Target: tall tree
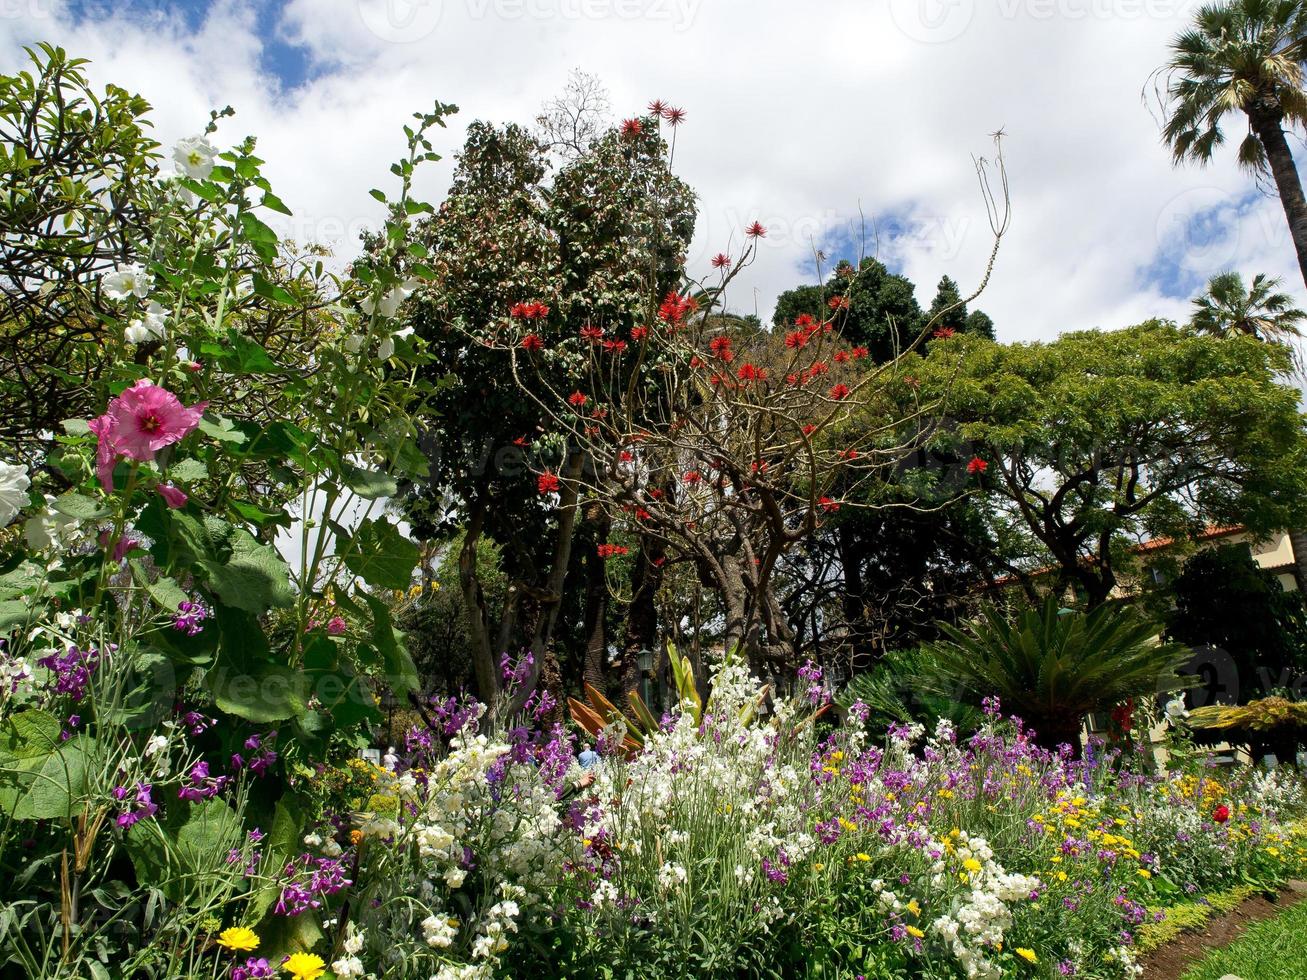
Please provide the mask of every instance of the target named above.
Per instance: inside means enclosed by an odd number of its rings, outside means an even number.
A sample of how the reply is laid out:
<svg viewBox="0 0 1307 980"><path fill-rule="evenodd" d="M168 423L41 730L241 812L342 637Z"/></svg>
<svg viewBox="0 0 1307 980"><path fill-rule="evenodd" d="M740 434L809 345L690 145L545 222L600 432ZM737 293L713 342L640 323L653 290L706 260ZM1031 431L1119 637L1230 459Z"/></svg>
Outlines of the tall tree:
<svg viewBox="0 0 1307 980"><path fill-rule="evenodd" d="M1283 349L1242 336L1225 339L1187 334L1169 324L1154 321L1120 331L1070 333L1050 343L1000 345L968 337L938 343L921 363L920 388L912 397L936 400L958 425L940 430L936 442L976 453L967 467L988 498L999 538L1015 527L1029 536L1028 560L1014 571L1061 590L1074 587L1091 607L1104 603L1119 583L1121 569L1132 560L1132 547L1147 538L1165 535L1184 537L1212 523L1244 524L1256 535L1301 523L1307 501L1307 439L1295 389L1280 382L1290 358Z"/></svg>
<svg viewBox="0 0 1307 980"><path fill-rule="evenodd" d="M1240 165L1258 174L1270 173L1281 200L1304 280L1307 284L1307 202L1285 133L1285 125L1292 129L1307 123L1307 101L1302 64L1307 51L1307 7L1299 0L1231 0L1200 7L1193 26L1173 39L1170 60L1160 71L1166 82L1167 117L1162 134L1177 163L1190 160L1206 165L1226 139L1221 125L1231 113L1243 113L1250 129L1236 152Z"/></svg>

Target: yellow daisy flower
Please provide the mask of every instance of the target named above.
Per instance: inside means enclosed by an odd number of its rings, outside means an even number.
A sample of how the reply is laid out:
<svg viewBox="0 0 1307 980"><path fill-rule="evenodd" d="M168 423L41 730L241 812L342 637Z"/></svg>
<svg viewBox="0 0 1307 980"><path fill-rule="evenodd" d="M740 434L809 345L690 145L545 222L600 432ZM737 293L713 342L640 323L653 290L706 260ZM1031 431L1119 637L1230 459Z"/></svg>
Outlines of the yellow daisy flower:
<svg viewBox="0 0 1307 980"><path fill-rule="evenodd" d="M217 944L231 951L248 952L255 950L260 945L260 939L254 931L245 927L231 927L222 931L217 940Z"/></svg>
<svg viewBox="0 0 1307 980"><path fill-rule="evenodd" d="M294 980L316 980L324 974L326 964L322 958L313 954L298 952L288 957L282 964L282 969L291 975Z"/></svg>

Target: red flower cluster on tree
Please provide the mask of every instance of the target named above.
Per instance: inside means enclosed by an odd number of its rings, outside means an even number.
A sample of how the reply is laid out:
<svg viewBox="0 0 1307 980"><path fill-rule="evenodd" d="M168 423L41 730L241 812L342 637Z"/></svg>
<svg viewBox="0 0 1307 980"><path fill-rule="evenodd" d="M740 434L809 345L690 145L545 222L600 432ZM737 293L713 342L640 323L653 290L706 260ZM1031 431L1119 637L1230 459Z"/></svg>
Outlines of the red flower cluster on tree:
<svg viewBox="0 0 1307 980"><path fill-rule="evenodd" d="M581 338L591 343L596 343L603 339L604 332L601 328L587 324L580 329L579 334Z"/></svg>
<svg viewBox="0 0 1307 980"><path fill-rule="evenodd" d="M627 345L625 341L619 339L615 340L610 339L603 342L603 347L606 352L611 353L620 354L625 351Z"/></svg>
<svg viewBox="0 0 1307 980"><path fill-rule="evenodd" d="M636 137L642 134L643 130L643 123L641 119L637 118L632 118L621 121L621 135L624 137Z"/></svg>
<svg viewBox="0 0 1307 980"><path fill-rule="evenodd" d="M834 361L841 364L846 363L850 360L850 353L846 351L837 351L834 355Z"/></svg>
<svg viewBox="0 0 1307 980"><path fill-rule="evenodd" d="M738 369L737 376L742 381L748 382L765 380L767 373L765 369L758 368L752 363L747 362Z"/></svg>
<svg viewBox="0 0 1307 980"><path fill-rule="evenodd" d="M987 461L977 456L972 458L967 465L967 472L970 474L980 474L985 472L988 467Z"/></svg>
<svg viewBox="0 0 1307 980"><path fill-rule="evenodd" d="M855 359L861 359L869 356L869 349L865 346L859 345L851 349L850 354Z"/></svg>
<svg viewBox="0 0 1307 980"><path fill-rule="evenodd" d="M567 399L568 403L574 407L578 408L584 406L588 400L586 395L579 391L574 391Z"/></svg>
<svg viewBox="0 0 1307 980"><path fill-rule="evenodd" d="M668 292L660 305L658 312L659 318L674 326L680 325L686 317L698 309L697 301L687 295L682 295L673 290Z"/></svg>
<svg viewBox="0 0 1307 980"><path fill-rule="evenodd" d="M625 555L629 553L629 549L627 547L615 544L605 543L597 546L597 553L600 558L605 560L617 556Z"/></svg>
<svg viewBox="0 0 1307 980"><path fill-rule="evenodd" d="M725 362L729 362L733 359L734 355L731 349L732 343L731 338L723 335L712 338L709 344L709 348L712 354Z"/></svg>
<svg viewBox="0 0 1307 980"><path fill-rule="evenodd" d="M702 481L702 475L696 470L689 470L683 476L683 482L689 485L696 485Z"/></svg>
<svg viewBox="0 0 1307 980"><path fill-rule="evenodd" d="M677 126L683 121L687 114L685 110L676 107L666 106L661 113L661 117L673 127Z"/></svg>
<svg viewBox="0 0 1307 980"><path fill-rule="evenodd" d="M810 334L805 331L800 330L787 333L785 340L785 344L787 348L796 349L800 349L807 345Z"/></svg>
<svg viewBox="0 0 1307 980"><path fill-rule="evenodd" d="M760 238L766 236L766 229L756 220L745 229L746 236L753 238Z"/></svg>
<svg viewBox="0 0 1307 980"><path fill-rule="evenodd" d="M547 471L538 475L537 482L538 491L542 494L547 494L557 491L560 487L560 480L554 473Z"/></svg>
<svg viewBox="0 0 1307 980"><path fill-rule="evenodd" d="M731 260L729 256L724 253L719 253L711 258L711 264L714 269L727 268L731 265Z"/></svg>
<svg viewBox="0 0 1307 980"><path fill-rule="evenodd" d="M648 111L651 115L660 116L665 112L668 107L661 99L655 99L648 104Z"/></svg>
<svg viewBox="0 0 1307 980"><path fill-rule="evenodd" d="M955 336L956 330L951 327L940 327L933 332L933 337L941 339L947 339Z"/></svg>
<svg viewBox="0 0 1307 980"><path fill-rule="evenodd" d="M827 513L832 513L839 510L840 505L839 502L828 496L822 496L818 501L819 506Z"/></svg>
<svg viewBox="0 0 1307 980"><path fill-rule="evenodd" d="M548 316L550 309L548 305L541 303L527 303L517 302L510 308L510 317L517 319L541 319Z"/></svg>
<svg viewBox="0 0 1307 980"><path fill-rule="evenodd" d="M835 310L843 309L846 310L850 308L850 299L846 296L834 296L829 299L827 304L830 309Z"/></svg>
<svg viewBox="0 0 1307 980"><path fill-rule="evenodd" d="M638 326L631 328L630 333L631 340L637 342L643 341L648 335L648 328L644 326Z"/></svg>
<svg viewBox="0 0 1307 980"><path fill-rule="evenodd" d="M520 343L521 348L529 352L538 352L544 347L543 340L538 334L530 333L523 337Z"/></svg>
<svg viewBox="0 0 1307 980"><path fill-rule="evenodd" d="M832 387L829 392L829 397L834 400L843 400L848 397L851 393L850 389L845 385L841 383Z"/></svg>
<svg viewBox="0 0 1307 980"><path fill-rule="evenodd" d="M817 425L809 423L802 426L802 431L805 436L809 436L816 431Z"/></svg>

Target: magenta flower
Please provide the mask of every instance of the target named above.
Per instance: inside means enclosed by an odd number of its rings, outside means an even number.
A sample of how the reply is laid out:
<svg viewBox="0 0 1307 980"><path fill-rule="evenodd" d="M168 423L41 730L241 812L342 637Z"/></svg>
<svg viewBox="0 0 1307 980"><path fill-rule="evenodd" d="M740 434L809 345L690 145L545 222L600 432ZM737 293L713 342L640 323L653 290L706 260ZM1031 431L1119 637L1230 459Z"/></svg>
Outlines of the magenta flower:
<svg viewBox="0 0 1307 980"><path fill-rule="evenodd" d="M118 457L125 457L140 462L152 460L159 449L178 442L196 428L207 402L202 402L190 407L185 407L175 395L145 379L141 379L110 402L105 414L88 422L89 429L97 435L97 475L108 493L112 491L112 471Z"/></svg>
<svg viewBox="0 0 1307 980"><path fill-rule="evenodd" d="M188 500L188 495L179 488L171 484L161 484L157 487L157 491L164 500L168 507L175 509L179 509L185 506Z"/></svg>

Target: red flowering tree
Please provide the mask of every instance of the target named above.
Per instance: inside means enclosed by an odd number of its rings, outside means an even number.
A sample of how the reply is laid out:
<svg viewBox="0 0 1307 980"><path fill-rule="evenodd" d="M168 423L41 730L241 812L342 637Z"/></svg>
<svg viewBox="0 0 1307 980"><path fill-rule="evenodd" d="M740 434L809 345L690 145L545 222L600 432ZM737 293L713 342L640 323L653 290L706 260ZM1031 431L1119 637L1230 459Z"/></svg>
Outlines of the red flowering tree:
<svg viewBox="0 0 1307 980"><path fill-rule="evenodd" d="M904 420L891 393L902 386L906 361L937 325L929 322L898 358L872 365L867 347L845 342L840 331L844 307L834 305L825 319L803 314L783 330L764 332L718 310L727 285L751 260L765 229L756 222L744 230L743 247L714 261L716 281L646 291L643 306L623 308L619 316L597 308L554 348L514 322L494 343L511 357L513 372L523 391L585 460L582 472L543 471L537 489L546 494L575 492L603 504L611 521L665 551L654 562L686 562L720 600L725 644L744 648L756 669L781 671L798 666L793 631L777 600L776 579L780 557L809 538L861 480L895 464L918 440L899 441ZM841 437L853 418L883 418L883 424L859 427L856 443ZM624 124L620 140L636 139L652 121L646 118L639 128ZM1005 214L993 212L996 239L1003 232Z"/></svg>
<svg viewBox="0 0 1307 980"><path fill-rule="evenodd" d="M550 178L547 147L521 128L473 124L447 200L420 232L436 279L413 296L411 324L435 351L434 363L453 367L439 378L430 425L431 480L409 488L404 507L418 530L437 537L463 529L460 570L480 694L488 702L498 689L497 660L503 651L526 647L535 654L535 666L522 691L530 691L542 666L554 669L548 654L565 598L564 581L576 565L572 543L579 530L589 542L605 542L607 510L583 507L585 447L557 426L536 400L524 399L513 375L518 357L531 357L534 377L560 392L570 411L583 414L592 395L568 386L569 378L585 374L593 339L582 332L592 323L635 325L648 284L675 284L694 223L693 195L666 167L667 147L651 119L650 125L607 132ZM495 622L482 591L475 559L478 542L487 538L499 544L510 586ZM586 621L606 621L605 559L586 556ZM586 649L587 673L602 671L606 638L601 628ZM637 586L632 605L652 605L652 595ZM649 564L637 555L636 568Z"/></svg>

